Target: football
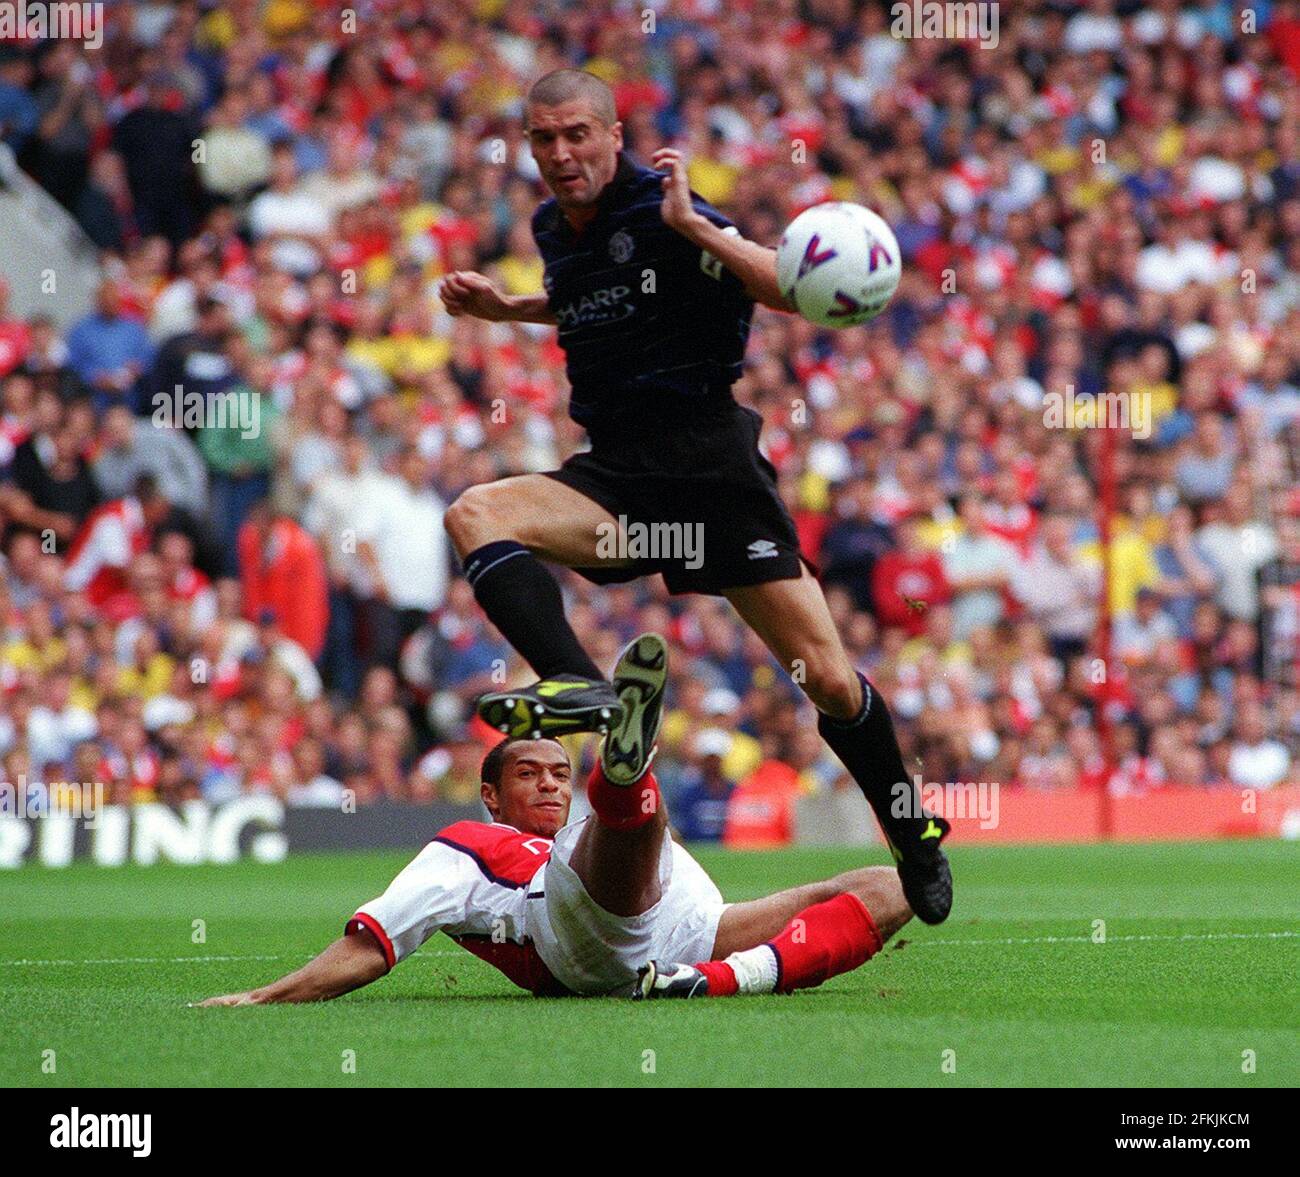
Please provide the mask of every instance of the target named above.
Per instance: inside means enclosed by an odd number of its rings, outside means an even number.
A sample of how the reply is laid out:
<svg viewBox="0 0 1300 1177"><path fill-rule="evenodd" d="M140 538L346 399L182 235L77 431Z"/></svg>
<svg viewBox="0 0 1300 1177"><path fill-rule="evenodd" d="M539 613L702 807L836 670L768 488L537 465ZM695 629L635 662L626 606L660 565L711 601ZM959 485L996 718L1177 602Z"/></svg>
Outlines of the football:
<svg viewBox="0 0 1300 1177"><path fill-rule="evenodd" d="M820 326L839 328L861 324L880 314L898 286L901 274L900 248L892 230L880 216L865 207L847 202L827 202L807 209L788 225L777 247L777 273L780 289L801 316Z"/></svg>

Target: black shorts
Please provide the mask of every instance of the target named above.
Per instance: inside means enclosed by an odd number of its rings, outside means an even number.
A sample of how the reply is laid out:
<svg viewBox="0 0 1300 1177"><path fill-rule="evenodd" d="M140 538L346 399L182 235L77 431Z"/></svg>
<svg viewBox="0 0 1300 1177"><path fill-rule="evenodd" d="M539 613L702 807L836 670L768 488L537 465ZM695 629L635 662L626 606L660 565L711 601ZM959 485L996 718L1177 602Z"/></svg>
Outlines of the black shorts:
<svg viewBox="0 0 1300 1177"><path fill-rule="evenodd" d="M575 569L584 577L597 584L622 583L660 572L670 593L720 594L726 589L801 577L801 562L816 571L800 554L795 526L779 495L775 469L757 448L763 418L751 409L730 403L680 422L669 433L661 426L626 424L615 428L591 429L592 450L574 455L549 475L602 506L623 525L626 543L613 533L599 537L601 557L632 559L629 565Z"/></svg>

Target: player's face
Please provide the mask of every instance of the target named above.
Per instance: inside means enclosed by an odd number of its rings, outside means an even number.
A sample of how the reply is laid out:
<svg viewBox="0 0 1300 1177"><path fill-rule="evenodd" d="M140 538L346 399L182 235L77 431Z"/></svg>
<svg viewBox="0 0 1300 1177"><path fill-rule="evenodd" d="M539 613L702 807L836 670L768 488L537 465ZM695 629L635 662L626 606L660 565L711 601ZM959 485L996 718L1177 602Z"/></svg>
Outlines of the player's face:
<svg viewBox="0 0 1300 1177"><path fill-rule="evenodd" d="M621 122L606 126L585 100L575 99L555 106L532 105L528 108L527 131L532 153L544 181L562 207L583 207L593 205L616 170L618 153L623 147Z"/></svg>
<svg viewBox="0 0 1300 1177"><path fill-rule="evenodd" d="M567 822L572 797L571 768L566 752L552 740L519 742L509 749L499 785L495 789L495 818L520 830L550 838ZM492 807L486 792L491 786L485 786L485 803Z"/></svg>

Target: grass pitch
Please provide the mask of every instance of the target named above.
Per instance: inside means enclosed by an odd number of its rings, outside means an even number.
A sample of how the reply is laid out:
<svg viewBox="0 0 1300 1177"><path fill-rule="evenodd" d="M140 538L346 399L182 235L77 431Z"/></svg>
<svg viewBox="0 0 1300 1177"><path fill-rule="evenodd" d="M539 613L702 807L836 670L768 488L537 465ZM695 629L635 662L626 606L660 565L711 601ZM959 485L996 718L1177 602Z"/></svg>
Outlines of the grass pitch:
<svg viewBox="0 0 1300 1177"><path fill-rule="evenodd" d="M357 905L378 894L409 856L384 853L295 857L285 863L203 867L24 869L0 875L0 1083L8 1086L287 1085L837 1085L938 1086L1057 1085L1294 1086L1300 1083L1300 847L1275 841L1150 846L958 848L952 853L958 898L953 917L939 928L914 923L865 968L794 996L641 1004L611 1000L539 1000L522 993L489 967L439 936L378 984L326 1005L202 1010L185 1008L186 1001L262 984L300 964L334 937ZM729 899L745 899L883 858L880 852L798 850L764 854L699 853ZM194 942L196 920L204 921L205 942ZM1104 921L1105 943L1094 942L1097 920Z"/></svg>

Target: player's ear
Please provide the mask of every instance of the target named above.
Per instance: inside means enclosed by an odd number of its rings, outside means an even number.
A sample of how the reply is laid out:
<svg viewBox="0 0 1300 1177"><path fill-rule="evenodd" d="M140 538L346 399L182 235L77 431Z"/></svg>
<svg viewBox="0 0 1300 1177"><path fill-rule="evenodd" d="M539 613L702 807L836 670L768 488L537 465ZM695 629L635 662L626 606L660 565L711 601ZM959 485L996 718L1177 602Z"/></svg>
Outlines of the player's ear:
<svg viewBox="0 0 1300 1177"><path fill-rule="evenodd" d="M481 782L480 793L482 801L494 821L499 818L500 812L496 787L488 782Z"/></svg>

